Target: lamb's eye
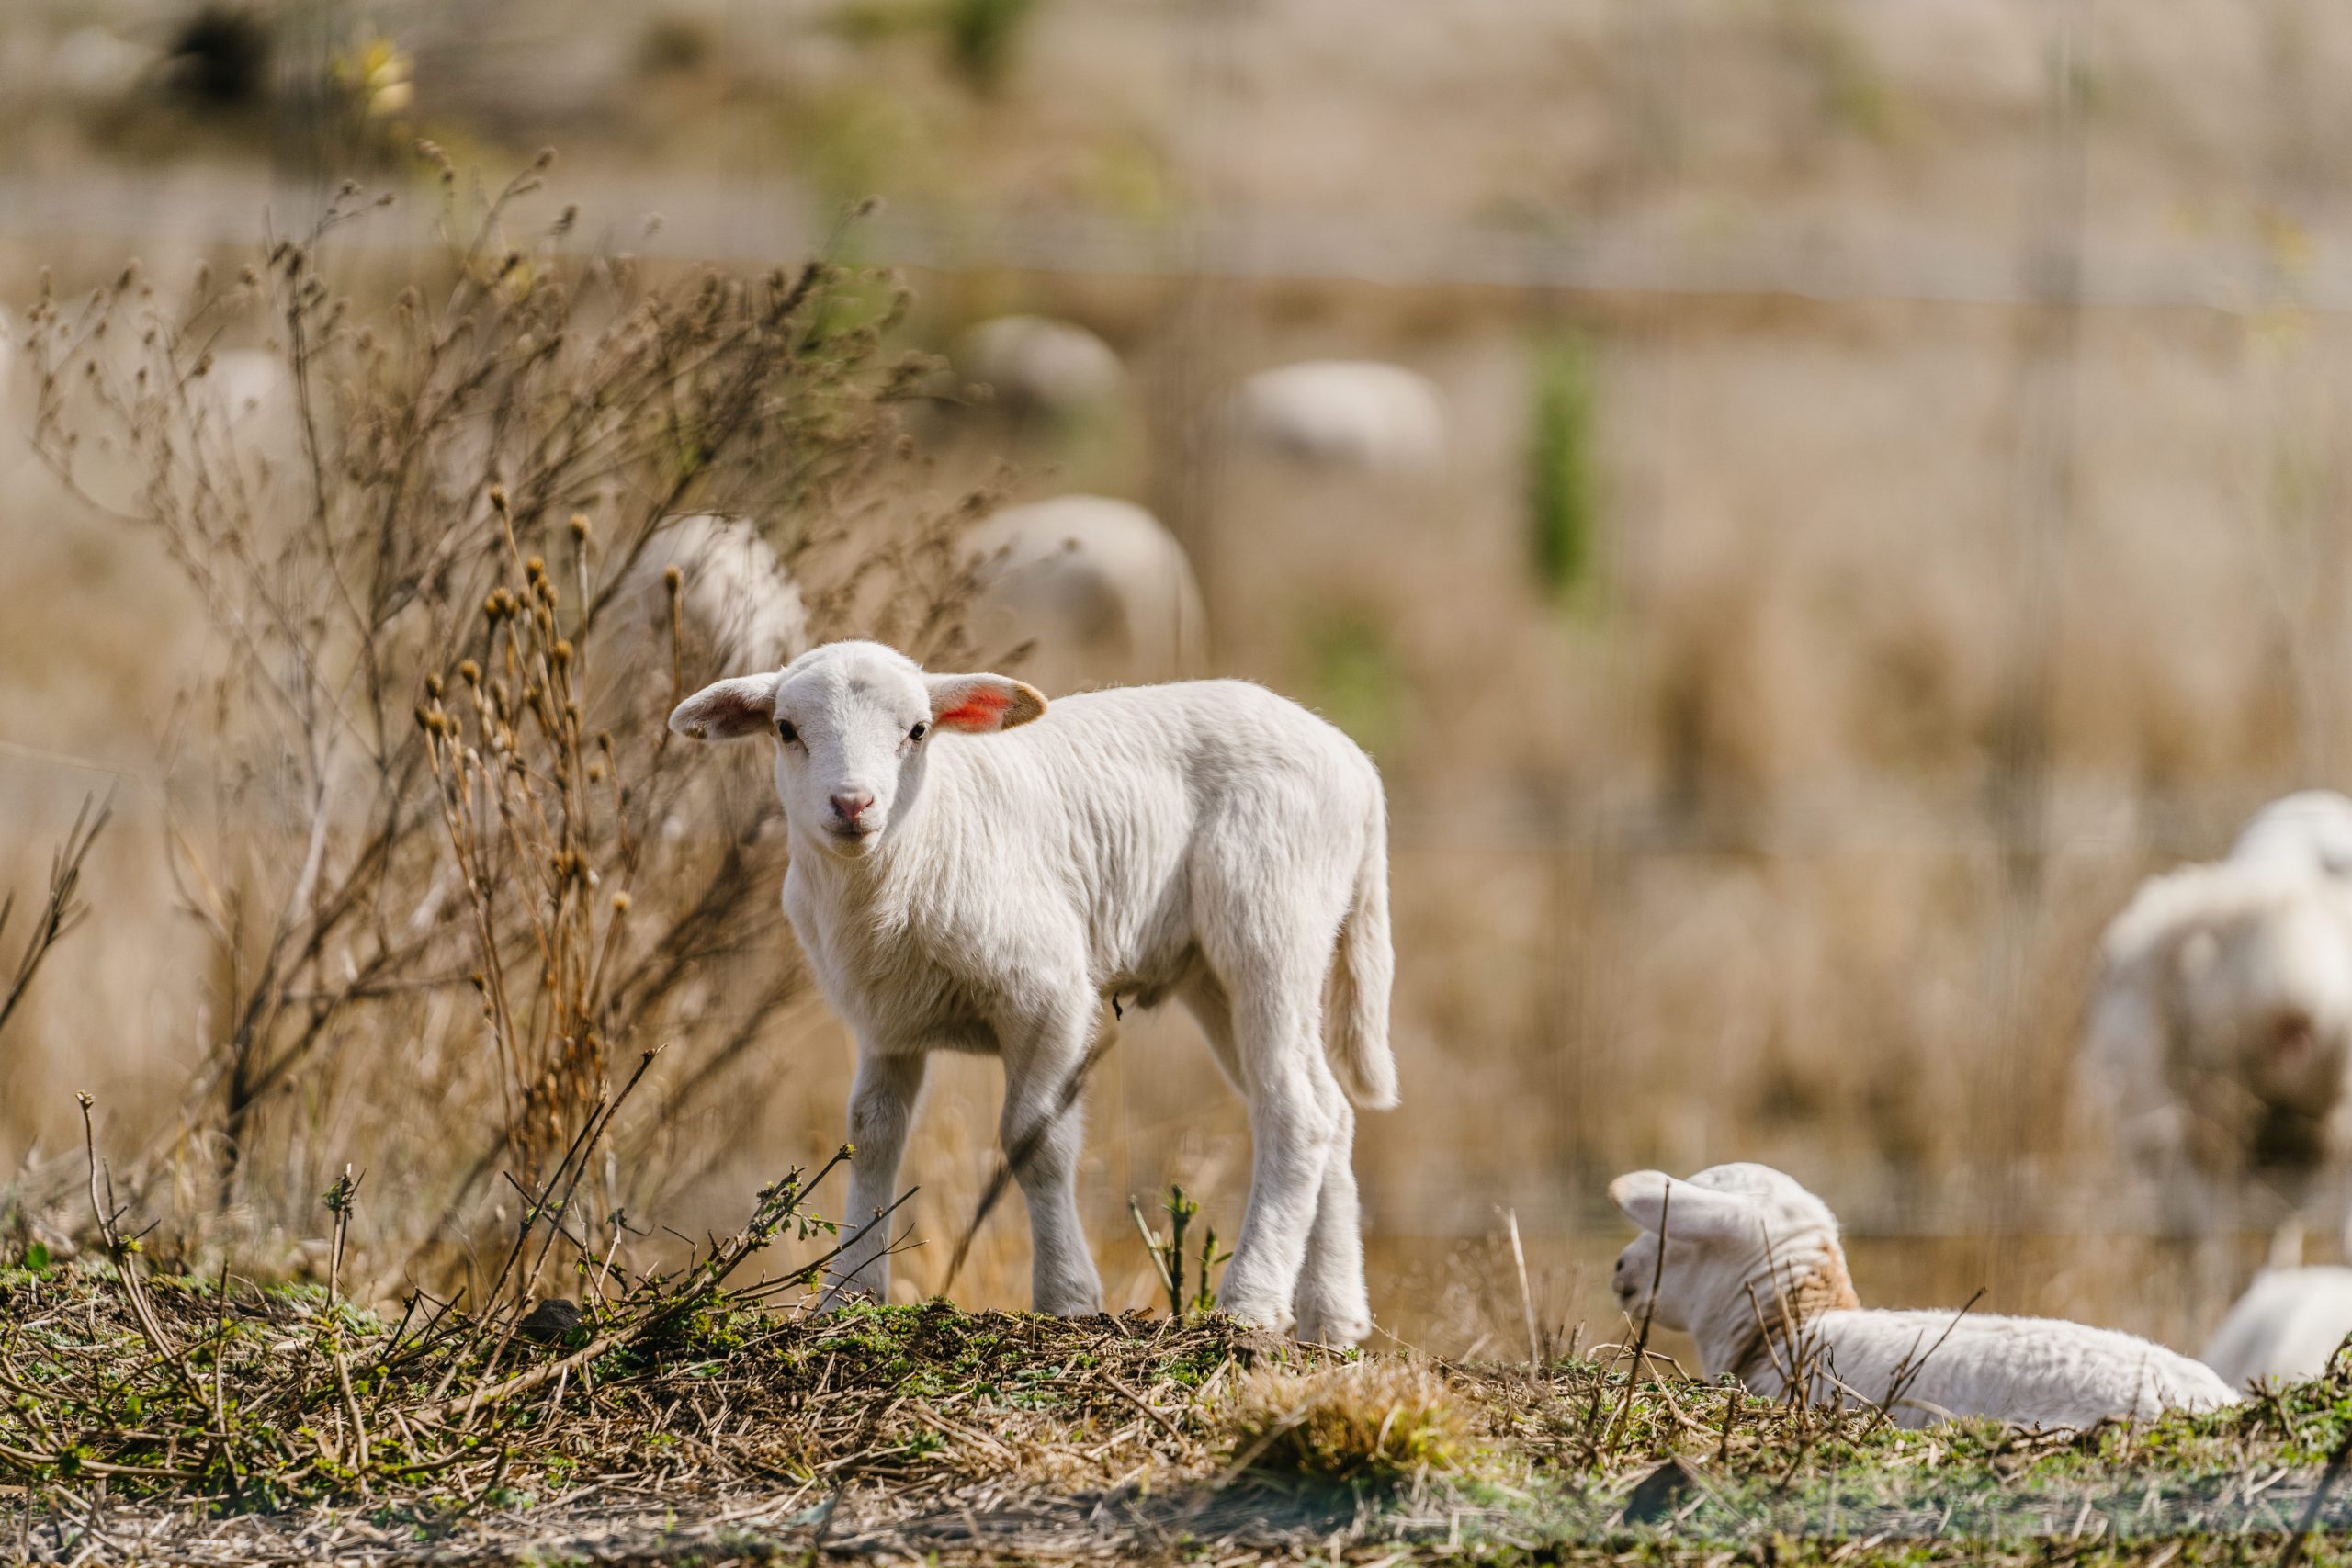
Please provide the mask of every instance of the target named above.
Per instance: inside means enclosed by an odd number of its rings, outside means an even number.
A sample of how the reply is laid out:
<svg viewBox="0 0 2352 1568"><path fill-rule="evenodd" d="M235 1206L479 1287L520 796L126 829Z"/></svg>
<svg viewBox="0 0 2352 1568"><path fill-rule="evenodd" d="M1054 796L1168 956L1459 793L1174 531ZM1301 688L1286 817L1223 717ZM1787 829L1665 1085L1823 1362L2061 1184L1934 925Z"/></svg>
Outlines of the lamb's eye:
<svg viewBox="0 0 2352 1568"><path fill-rule="evenodd" d="M788 720L777 719L776 729L779 739L783 742L789 743L796 741L798 738L796 728Z"/></svg>
<svg viewBox="0 0 2352 1568"><path fill-rule="evenodd" d="M919 721L910 729L909 736L910 740L920 742L929 731L931 727L928 721Z"/></svg>

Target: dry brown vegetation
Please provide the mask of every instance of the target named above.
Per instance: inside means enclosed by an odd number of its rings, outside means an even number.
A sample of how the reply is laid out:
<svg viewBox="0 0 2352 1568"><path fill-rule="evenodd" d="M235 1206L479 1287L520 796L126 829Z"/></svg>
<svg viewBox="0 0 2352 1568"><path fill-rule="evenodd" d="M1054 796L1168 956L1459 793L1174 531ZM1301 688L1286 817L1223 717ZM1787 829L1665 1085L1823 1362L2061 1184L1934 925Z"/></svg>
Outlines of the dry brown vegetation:
<svg viewBox="0 0 2352 1568"><path fill-rule="evenodd" d="M192 1262L308 1222L309 1198L355 1165L403 1200L369 1256L385 1280L475 1267L469 1249L506 1193L541 1194L605 1112L615 1082L659 1055L643 1116L619 1123L579 1203L601 1216L646 1208L701 1168L677 1130L736 1097L748 1047L807 987L780 928L773 807L740 770L684 768L661 721L690 667L696 678L727 649L688 645L672 580L648 587L636 566L659 531L682 513L712 510L766 518L820 626L855 624L937 653L954 646L944 519L875 515L896 457L890 413L912 371L882 350L898 297L821 261L760 277L646 275L624 257L559 261L548 248L570 220L519 243L503 238L536 177L469 199L446 168L442 277L356 299L325 259L331 234L370 207L349 186L312 229L173 301L132 268L82 300L43 299L28 318L36 452L72 497L137 533L179 570L214 632L175 738L161 818L173 891L200 935L205 1046L173 1113L119 1173ZM15 1201L39 1213L67 1185L53 1166L22 1184Z"/></svg>
<svg viewBox="0 0 2352 1568"><path fill-rule="evenodd" d="M933 264L889 345L938 346L979 314L1038 307L1095 326L1135 367L1136 400L1097 428L1012 449L1016 491L1095 487L1147 498L1183 531L1209 589L1218 664L1322 705L1376 748L1395 794L1405 1112L1367 1125L1363 1155L1382 1317L1410 1342L1492 1353L1525 1337L1495 1204L1517 1210L1545 1331L1609 1323L1602 1180L1627 1166L1768 1157L1794 1168L1849 1216L1869 1300L2076 1313L2195 1346L2221 1303L2189 1299L2123 1206L2086 1198L2065 1089L2094 933L2147 869L2216 848L2253 804L2345 767L2342 241L2341 98L2323 90L2352 34L2326 6L2198 0L2149 27L2123 8L1967 0L1546 7L1499 0L1350 27L1319 0L1192 10L1036 6L991 93L956 82L923 6L644 7L642 40L537 28L535 7L372 14L413 58L415 125L472 150L556 126L588 167L570 235L540 198L492 243L568 279L601 251L797 254L796 190L890 197L852 246ZM11 1026L0 1147L70 1176L78 1156L72 1089L95 1088L128 1153L183 1124L177 1088L232 1040L304 829L300 759L232 784L295 803L243 847L257 866L239 953L171 909L162 792L130 784L85 877L96 919L57 954ZM0 757L27 823L8 881L28 891L95 778L56 756L175 779L173 812L216 794L206 689L223 647L153 533L107 530L21 468L10 475L7 739L45 753ZM368 999L390 1052L356 1021L323 1025L306 1089L257 1112L285 1190L235 1195L222 1230L288 1257L319 1250L315 1193L371 1139L439 1156L444 1118L465 1130L459 1178L505 1134L503 1096L592 1047L563 1021L609 1001L517 1010L523 1071L481 1057L469 910L434 950L448 989ZM797 979L754 875L722 981L684 980L654 1014L693 1020L648 1096L735 1063L642 1123L647 1160L615 1160L634 1223L722 1226L781 1161L814 1159L838 1139L845 1053L821 1008L763 999ZM1456 440L1448 475L1420 491L1272 472L1196 439L1200 409L1249 368L1322 353L1397 357L1442 385ZM1242 1117L1181 1022L1137 1019L1095 1089L1089 1213L1121 1305L1160 1294L1125 1201L1182 1180L1228 1235L1239 1214ZM200 259L226 287L263 193L237 171L89 163L188 135L227 161L265 146L268 114L205 125L182 103L144 130L57 86L1 129L22 164L146 197L143 280L176 321ZM1585 367L1596 536L1585 592L1566 604L1530 573L1525 469L1540 367L1566 342ZM910 1292L934 1287L990 1165L991 1071L967 1062L942 1073L915 1149ZM1001 431L933 404L907 420L925 456L868 498L913 536L1007 456ZM481 581L529 601L532 554L579 614L567 501L536 497L510 555L478 485L465 508ZM410 282L431 175L394 210L340 231L339 293L377 313ZM644 841L679 876L706 875L764 804L723 760L690 784L692 832ZM117 276L115 229L75 239L72 207L5 258L19 313L40 263L80 288ZM956 1293L970 1304L1019 1305L1025 1241L1012 1211L984 1227ZM613 563L653 485L628 505L586 502L594 572ZM638 828L589 812L576 823L600 879ZM218 1188L198 1174L155 1189L175 1214L216 1215ZM576 886L563 895L576 957L613 928ZM450 659L443 705L480 750L483 725ZM1203 213L1234 220L1193 253L1159 225ZM562 749L526 720L540 810ZM664 1032L650 1015L600 1048L623 1066ZM384 1153L372 1190L406 1192L424 1159ZM277 1052L308 1029L308 998L266 1020ZM243 317L221 349L278 336L275 308ZM405 1213L428 1232L451 1197L428 1180ZM497 637L522 660L537 630L515 618ZM623 936L654 940L641 897Z"/></svg>
<svg viewBox="0 0 2352 1568"><path fill-rule="evenodd" d="M13 1505L17 1552L30 1561L130 1557L229 1562L326 1556L378 1561L741 1562L796 1555L976 1560L1293 1561L2047 1562L2060 1534L2072 1562L2337 1562L2352 1503L2334 1495L2352 1443L2352 1401L2340 1376L2275 1391L2233 1412L2075 1434L2018 1432L1979 1422L1908 1434L1873 1412L1808 1409L1754 1399L1734 1385L1629 1380L1626 1347L1524 1366L1453 1367L1395 1356L1351 1363L1210 1317L1058 1319L863 1304L818 1319L763 1308L822 1262L832 1237L802 1219L822 1173L771 1190L744 1231L668 1270L597 1283L584 1314L412 1300L394 1323L323 1289L157 1275L111 1218L101 1221L104 1262L0 1272L0 1505ZM553 1205L521 1224L514 1256L545 1249L565 1224ZM347 1184L328 1194L337 1251L367 1201ZM108 1216L101 1165L93 1158L91 1200Z"/></svg>
<svg viewBox="0 0 2352 1568"><path fill-rule="evenodd" d="M2194 1345L2214 1319L2071 1127L2067 1077L2096 931L2148 869L2217 848L2254 804L2347 767L2344 141L2350 13L2311 0L2132 8L2027 0L1663 0L1645 6L1332 6L681 5L371 6L366 37L288 36L263 98L222 107L153 73L108 78L85 26L160 52L173 17L36 3L0 42L0 146L27 193L0 244L12 343L0 467L0 784L11 810L0 1073L7 1249L0 1370L54 1406L0 1412L29 1554L760 1556L788 1552L1571 1557L1691 1556L1944 1561L2275 1562L2352 1416L2327 1382L2206 1422L2051 1442L1975 1431L1905 1437L1559 1353L1614 1335L1601 1182L1629 1166L1769 1158L1832 1198L1867 1301L2071 1314ZM1383 1327L1464 1362L1339 1367L1197 1320L1054 1324L909 1304L808 1323L707 1292L679 1333L650 1331L762 1190L838 1142L847 1056L776 919L774 811L754 758L665 752L656 715L726 662L621 584L661 517L692 508L755 517L808 586L818 623L955 658L953 526L979 487L1135 494L1180 529L1208 591L1217 666L1317 704L1376 751L1394 796L1403 1111L1366 1122L1360 1149ZM1133 1016L1091 1084L1088 1212L1117 1306L1170 1294L1127 1205L1178 1180L1230 1235L1247 1179L1243 1117L1181 1021ZM1287 472L1218 445L1202 416L1241 373L1325 354L1397 358L1442 385L1454 437L1447 473L1421 488ZM906 356L1007 308L1080 319L1128 359L1134 396L1094 422L1011 430ZM907 1303L942 1283L993 1167L993 1069L966 1061L936 1072L899 1214ZM580 210L406 162L420 130L471 171L560 136ZM1026 1237L1013 1204L971 1236L959 1304L1023 1305ZM608 1334L637 1336L438 1427L427 1406L561 1364ZM842 197L888 196L831 254L909 260L914 279L821 263ZM239 1512L209 1452L284 1482L284 1514ZM115 1188L96 1227L76 1089L90 1089ZM291 379L285 401L220 390L256 353ZM588 1325L524 1336L535 1295L586 1300ZM346 168L401 193L389 212L357 194L308 221ZM1394 1486L1329 1496L1300 1474L1371 1468ZM789 1285L825 1238L749 1263ZM112 791L114 824L93 844L71 824ZM1001 33L956 65L953 27ZM784 274L687 261L786 256Z"/></svg>

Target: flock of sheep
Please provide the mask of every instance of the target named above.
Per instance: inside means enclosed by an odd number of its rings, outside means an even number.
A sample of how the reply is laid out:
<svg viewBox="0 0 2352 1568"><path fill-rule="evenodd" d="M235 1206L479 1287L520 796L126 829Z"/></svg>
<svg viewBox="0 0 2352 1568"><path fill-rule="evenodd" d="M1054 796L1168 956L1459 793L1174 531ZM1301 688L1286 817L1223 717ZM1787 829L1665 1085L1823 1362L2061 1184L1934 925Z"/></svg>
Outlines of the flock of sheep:
<svg viewBox="0 0 2352 1568"><path fill-rule="evenodd" d="M1198 1018L1221 1068L1249 1101L1253 1145L1250 1201L1219 1301L1238 1316L1326 1343L1354 1343L1372 1328L1351 1154L1356 1109L1394 1105L1384 796L1376 771L1354 743L1306 709L1244 682L1192 681L1205 637L1201 597L1181 547L1146 513L1124 502L1073 495L1001 512L969 536L983 642L1031 645L1036 686L996 673L933 673L874 643L808 647L797 592L747 523L686 518L644 570L684 570L688 613L756 673L715 682L677 707L672 728L697 739L769 737L792 854L784 905L826 996L857 1035L852 1214L865 1228L836 1266L835 1292L888 1289L890 1200L929 1052L994 1054L1007 1073L1001 1137L1031 1213L1036 1308L1091 1314L1103 1300L1075 1203L1081 1083L1111 1010L1177 998ZM2342 1179L2352 1154L2352 800L2307 792L2258 813L2225 860L2152 879L2107 931L2082 1062L2130 1159L2163 1193L2167 1226L2217 1269L2244 1190L2272 1194L2276 1263L2298 1250L2304 1201ZM2352 1269L2275 1267L2259 1277L2198 1361L2127 1333L2052 1320L1860 1307L1826 1205L1781 1171L1737 1163L1680 1179L1646 1170L1619 1178L1610 1196L1641 1233L1618 1259L1614 1287L1629 1316L1691 1333L1703 1372L1734 1375L1758 1393L1881 1406L1910 1425L1970 1414L2068 1427L2228 1404L2259 1378L2317 1374L2352 1327ZM1429 384L1397 367L1327 362L1262 372L1229 401L1240 432L1278 454L1366 471L1424 469L1442 458L1442 416ZM1100 341L1066 323L1008 317L968 334L958 354L1012 408L1035 413L1109 393L1119 364Z"/></svg>
<svg viewBox="0 0 2352 1568"><path fill-rule="evenodd" d="M837 1264L836 1292L886 1290L897 1168L931 1051L987 1052L1006 1068L1001 1134L1033 1223L1035 1305L1062 1314L1100 1311L1103 1299L1075 1203L1082 1082L1111 1011L1175 997L1198 1018L1221 1068L1249 1101L1253 1146L1250 1201L1219 1299L1236 1315L1325 1343L1354 1343L1371 1330L1351 1155L1355 1109L1393 1106L1385 794L1372 761L1336 728L1251 683L1195 680L1207 637L1201 593L1181 545L1128 502L1071 494L1000 512L967 536L981 645L1031 647L1030 682L990 672L928 672L889 648L853 641L813 648L798 588L750 520L708 514L678 518L638 565L648 620L666 619L669 570L701 643L756 672L714 682L677 707L671 727L700 740L767 737L792 849L783 903L823 991L856 1033L852 1217L864 1227ZM2158 1185L2168 1230L2198 1241L2212 1274L2246 1190L2268 1194L2276 1266L2296 1261L2303 1209L2352 1172L2352 799L2314 791L2279 800L2253 818L2226 858L2151 879L2107 931L2081 1065L2132 1165ZM2256 1379L2319 1373L2352 1326L2352 1269L2273 1266L2241 1300L2199 1361L2123 1333L2058 1321L1860 1307L1827 1206L1781 1171L1735 1163L1681 1179L1641 1170L1612 1182L1610 1196L1641 1233L1618 1259L1614 1288L1628 1314L1690 1333L1706 1374L1734 1374L1757 1392L1879 1405L1912 1424L1962 1414L2059 1427L2230 1404ZM1260 372L1226 400L1228 431L1284 460L1373 474L1430 473L1444 461L1445 423L1435 389L1396 366L1323 361ZM1057 415L1117 394L1122 367L1102 340L1070 323L1009 316L962 338L956 364L1016 414ZM267 419L274 360L229 352L212 367L214 391L231 423Z"/></svg>
<svg viewBox="0 0 2352 1568"><path fill-rule="evenodd" d="M880 644L838 641L704 688L673 710L672 729L698 741L767 738L792 850L783 904L822 991L855 1033L859 1062L849 1110L854 1235L835 1265L833 1292L886 1292L899 1159L933 1051L995 1055L1006 1073L1000 1136L1030 1211L1036 1309L1090 1314L1104 1303L1076 1200L1082 1084L1111 1010L1181 998L1250 1106L1251 1191L1219 1303L1245 1319L1325 1343L1355 1343L1372 1329L1351 1156L1355 1109L1394 1106L1385 796L1376 769L1345 735L1300 706L1247 682L1197 681L1110 688L1050 700L1028 683L992 672L932 672ZM1964 1414L2064 1427L2227 1404L2254 1378L2318 1371L2352 1323L2347 1270L2274 1270L2234 1313L2203 1364L2129 1334L2054 1320L1861 1309L1826 1205L1786 1175L1758 1165L1723 1165L1682 1181L1651 1170L1620 1177L1610 1195L1642 1233L1617 1260L1614 1286L1629 1315L1691 1333L1704 1372L1734 1375L1760 1393L1871 1404L1914 1424ZM2186 1127L2242 1095L2285 1116L2332 1111L2341 1095L2343 1013L2329 990L2352 951L2312 922L2343 897L2324 849L2352 823L2352 802L2306 795L2259 817L2230 860L2153 882L2109 932L2088 1067L2165 1128ZM2232 1136L2176 1134L2133 1145L2188 1191L2267 1162L2265 1114L2226 1120ZM2311 1088L2308 1056L2340 1085L2332 1097ZM2296 1144L2317 1173L2335 1145Z"/></svg>
<svg viewBox="0 0 2352 1568"><path fill-rule="evenodd" d="M2352 1328L2352 1268L2299 1268L2302 1208L2352 1175L2352 1097L2346 1093L2352 1039L2352 799L2315 790L2278 799L2255 815L2225 859L2151 878L2105 932L2081 1062L2086 1103L2113 1108L2115 1139L2132 1165L2158 1186L2166 1232L2193 1241L2208 1278L2227 1269L2227 1244L2246 1194L2264 1200L2278 1224L2272 1261L2229 1314L2198 1361L2129 1334L2054 1320L1861 1309L1848 1280L1835 1219L1823 1202L1785 1174L1755 1164L1717 1166L1684 1182L1650 1170L1619 1178L1610 1196L1644 1234L1620 1256L1612 1283L1626 1311L1693 1334L1703 1368L1775 1395L1799 1385L1811 1396L1888 1406L1913 1423L1951 1415L1987 1415L2023 1424L2069 1427L2228 1404L2262 1379L2318 1376Z"/></svg>
<svg viewBox="0 0 2352 1568"><path fill-rule="evenodd" d="M2132 1166L2157 1185L2166 1233L2191 1241L2209 1280L2228 1269L2227 1244L2248 1196L2277 1224L2271 1258L2195 1360L2132 1335L2055 1320L1861 1309L1848 1278L1835 1218L1821 1201L1782 1172L1746 1163L1714 1167L1684 1182L1651 1170L1620 1177L1610 1196L1643 1234L1619 1257L1612 1283L1625 1311L1692 1334L1705 1371L1734 1374L1758 1392L1885 1407L1910 1425L1955 1415L1987 1415L2025 1425L2070 1427L2227 1404L2262 1380L2310 1378L2325 1371L2352 1328L2352 1269L2299 1267L2304 1209L2342 1191L2352 1158L2352 798L2310 790L2273 802L2254 816L2224 859L2150 879L2105 932L2081 1062L2086 1103L2113 1108L2115 1139Z"/></svg>

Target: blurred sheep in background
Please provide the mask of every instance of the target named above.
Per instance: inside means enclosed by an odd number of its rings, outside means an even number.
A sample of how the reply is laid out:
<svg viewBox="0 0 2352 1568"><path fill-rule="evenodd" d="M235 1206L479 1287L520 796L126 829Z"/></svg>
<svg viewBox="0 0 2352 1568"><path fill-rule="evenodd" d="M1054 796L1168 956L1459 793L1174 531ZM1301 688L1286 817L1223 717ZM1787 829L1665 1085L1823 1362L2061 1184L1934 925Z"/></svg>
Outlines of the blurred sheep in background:
<svg viewBox="0 0 2352 1568"><path fill-rule="evenodd" d="M117 99L129 93L155 72L160 59L154 51L128 40L103 27L87 23L64 35L49 53L47 67L51 83L68 98L84 102L103 102Z"/></svg>
<svg viewBox="0 0 2352 1568"><path fill-rule="evenodd" d="M595 689L591 710L606 713L632 712L637 722L658 724L681 690L691 689L715 671L741 668L778 670L810 646L808 612L801 589L756 525L748 518L717 513L688 513L663 522L631 565L612 606L614 637L588 669ZM781 830L769 791L731 792L723 775L712 775L702 808L727 812L739 823L756 819L769 831ZM681 808L662 819L662 836L675 843L695 830L695 814ZM669 573L678 573L674 652Z"/></svg>
<svg viewBox="0 0 2352 1568"><path fill-rule="evenodd" d="M2258 1275L2206 1345L2200 1359L2234 1390L2246 1391L2260 1380L2303 1381L2323 1375L2352 1326L2352 1268L2313 1268L2270 1269Z"/></svg>
<svg viewBox="0 0 2352 1568"><path fill-rule="evenodd" d="M969 380L990 387L996 404L1015 420L1040 419L1066 422L1085 418L1112 403L1122 394L1126 376L1118 355L1100 336L1075 323L1031 315L1009 315L983 321L958 338L952 355L957 369Z"/></svg>
<svg viewBox="0 0 2352 1568"><path fill-rule="evenodd" d="M1240 437L1249 445L1296 461L1332 469L1378 475L1434 476L1443 466L1447 446L1445 422L1437 389L1427 378L1398 366L1375 361L1305 361L1257 373L1245 380L1236 393L1232 412Z"/></svg>
<svg viewBox="0 0 2352 1568"><path fill-rule="evenodd" d="M2247 1196L2279 1224L2273 1261L2292 1261L2300 1252L2299 1213L2322 1173L2344 1169L2352 1141L2345 1083L2352 1060L2352 887L2332 875L2320 850L2344 824L2301 795L2274 804L2254 818L2230 858L2151 878L2108 928L2088 1016L2085 1065L2097 1099L2110 1111L2129 1158L2160 1183L2168 1231L2222 1243ZM2220 1253L2206 1249L2207 1267L2220 1267Z"/></svg>
<svg viewBox="0 0 2352 1568"><path fill-rule="evenodd" d="M1030 643L1035 648L1022 672L1051 695L1094 686L1150 683L1199 674L1206 648L1206 617L1199 585L1182 547L1148 512L1128 502L1091 495L1069 495L1000 511L969 532L964 546L979 591L967 625L988 654Z"/></svg>
<svg viewBox="0 0 2352 1568"><path fill-rule="evenodd" d="M712 513L681 515L656 532L631 569L621 612L626 622L645 627L661 653L657 663L666 666L670 641L667 572L673 567L680 572L679 599L680 630L690 645L717 666L779 669L808 646L808 615L801 591L758 528L748 519Z"/></svg>
<svg viewBox="0 0 2352 1568"><path fill-rule="evenodd" d="M1150 683L1199 672L1205 643L1205 617L1197 583L1182 547L1148 512L1127 502L1074 494L1001 511L973 528L964 538L965 559L977 580L969 627L989 654L1031 645L1027 673L1056 694L1096 685ZM694 665L780 668L809 645L808 611L797 585L756 526L745 518L703 513L679 517L658 531L632 568L619 611L627 623L641 627L663 665L669 643L667 571L679 570L680 618Z"/></svg>
<svg viewBox="0 0 2352 1568"><path fill-rule="evenodd" d="M2340 877L2352 877L2352 800L2334 791L2310 790L2290 795L2263 807L2246 823L2229 853L2233 863L2270 865Z"/></svg>
<svg viewBox="0 0 2352 1568"><path fill-rule="evenodd" d="M299 456L303 441L298 388L285 356L269 349L226 349L211 355L203 373L188 381L188 393L199 417L241 451L252 451L273 463Z"/></svg>

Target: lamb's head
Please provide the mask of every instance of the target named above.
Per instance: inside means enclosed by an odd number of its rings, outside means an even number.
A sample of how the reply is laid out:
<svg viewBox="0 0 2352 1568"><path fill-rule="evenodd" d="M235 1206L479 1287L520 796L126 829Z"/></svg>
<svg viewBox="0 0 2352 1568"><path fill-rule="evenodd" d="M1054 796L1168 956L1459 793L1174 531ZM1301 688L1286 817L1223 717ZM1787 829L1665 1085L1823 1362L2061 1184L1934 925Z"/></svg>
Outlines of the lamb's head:
<svg viewBox="0 0 2352 1568"><path fill-rule="evenodd" d="M697 739L735 739L765 732L775 743L775 781L788 825L797 837L836 855L853 858L873 852L893 824L906 819L920 795L934 731L983 735L1025 723L1045 712L1045 697L1023 682L997 674L931 674L893 649L869 642L836 642L813 649L778 671L718 682L679 705L669 719L673 731Z"/></svg>
<svg viewBox="0 0 2352 1568"><path fill-rule="evenodd" d="M2179 1003L2195 1066L2241 1081L2263 1104L2284 1111L2324 1117L2341 1097L2348 1054L2352 1055L2352 902L2328 883L2288 883L2267 896L2226 911L2186 935L2178 949Z"/></svg>
<svg viewBox="0 0 2352 1568"><path fill-rule="evenodd" d="M1850 1305L1836 1219L1824 1202L1783 1172L1757 1163L1713 1166L1684 1181L1652 1169L1620 1176L1609 1186L1610 1198L1643 1232L1618 1256L1612 1282L1618 1300L1630 1317L1650 1315L1661 1325L1705 1337L1711 1320L1716 1320L1737 1338L1756 1321L1750 1297L1770 1314L1776 1303L1826 1274L1845 1294L1837 1304Z"/></svg>

